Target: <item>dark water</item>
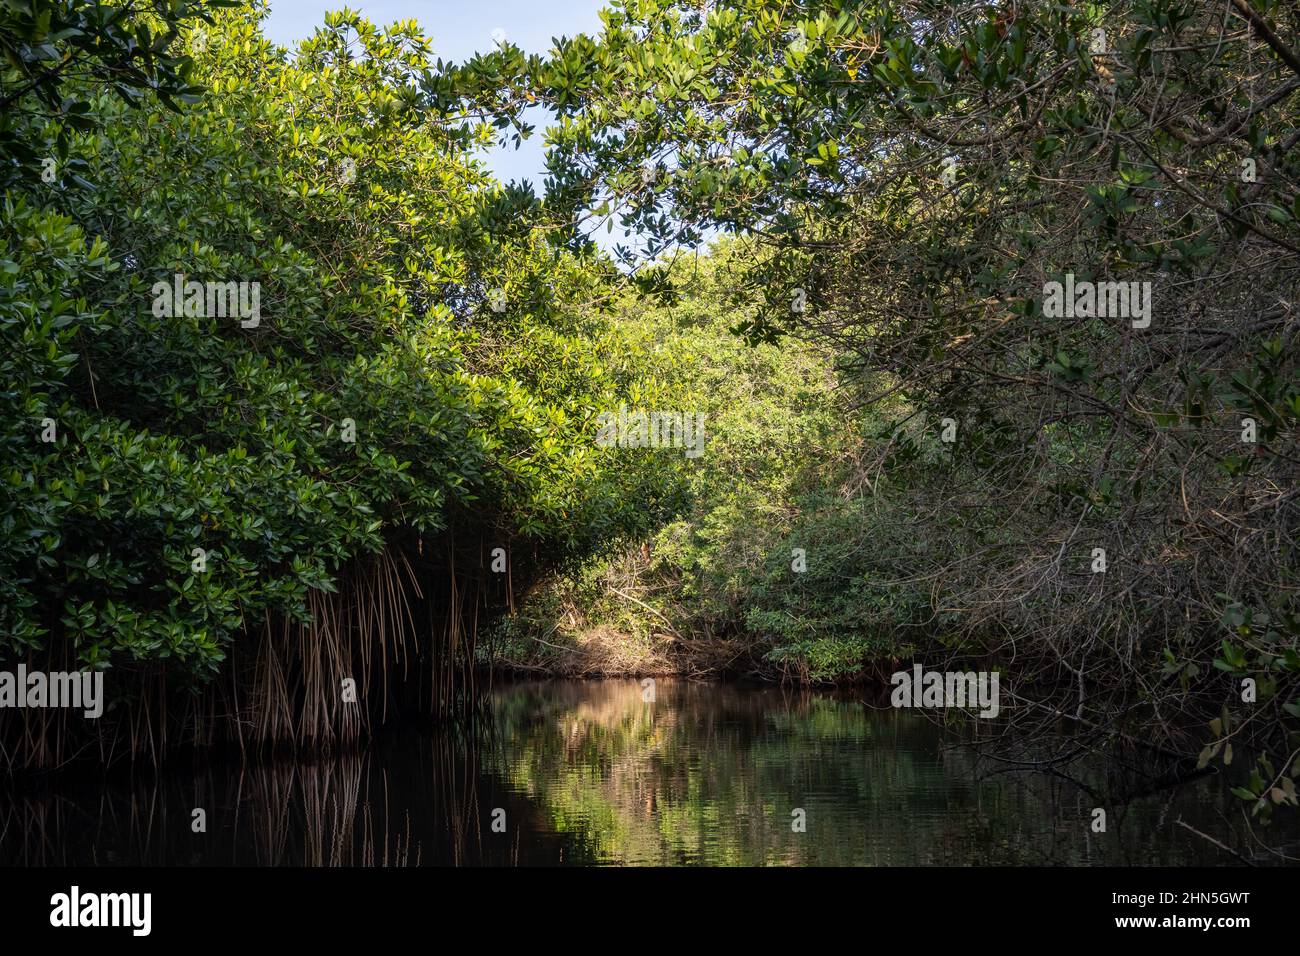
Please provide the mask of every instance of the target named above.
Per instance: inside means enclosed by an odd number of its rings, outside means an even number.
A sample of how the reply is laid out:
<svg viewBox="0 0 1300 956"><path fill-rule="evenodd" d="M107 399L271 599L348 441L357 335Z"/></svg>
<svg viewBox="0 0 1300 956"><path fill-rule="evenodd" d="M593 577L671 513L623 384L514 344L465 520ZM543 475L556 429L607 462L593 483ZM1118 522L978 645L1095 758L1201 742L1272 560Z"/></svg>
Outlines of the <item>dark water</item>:
<svg viewBox="0 0 1300 956"><path fill-rule="evenodd" d="M491 696L491 720L459 733L390 735L366 752L316 762L222 768L136 781L88 781L0 796L0 864L482 865L627 864L681 865L1224 864L1235 860L1175 821L1239 846L1240 803L1218 776L1136 798L1124 796L1150 783L1111 768L1080 784L1061 776L1014 772L960 744L917 714L877 708L856 699L760 688L659 681L649 703L637 681L543 682L504 686ZM1107 832L1092 832L1093 808L1107 808ZM192 832L195 807L206 811L206 833ZM804 810L805 832L793 831L794 811Z"/></svg>

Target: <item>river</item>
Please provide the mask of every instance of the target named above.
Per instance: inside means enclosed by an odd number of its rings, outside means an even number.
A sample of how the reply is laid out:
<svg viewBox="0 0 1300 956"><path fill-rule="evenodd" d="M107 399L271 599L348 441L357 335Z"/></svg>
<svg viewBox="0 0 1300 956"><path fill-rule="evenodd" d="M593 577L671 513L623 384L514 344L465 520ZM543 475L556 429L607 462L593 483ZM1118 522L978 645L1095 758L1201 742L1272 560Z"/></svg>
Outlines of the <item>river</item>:
<svg viewBox="0 0 1300 956"><path fill-rule="evenodd" d="M315 761L285 761L263 766L224 763L195 770L49 783L0 798L0 864L60 865L699 865L1222 864L1233 860L1176 821L1222 836L1239 803L1215 777L1110 805L1066 777L1008 770L950 736L923 715L872 705L857 697L741 685L659 680L651 688L635 680L500 682L488 698L485 718L460 731L388 732L365 751ZM1106 811L1106 832L1093 832L1099 802Z"/></svg>

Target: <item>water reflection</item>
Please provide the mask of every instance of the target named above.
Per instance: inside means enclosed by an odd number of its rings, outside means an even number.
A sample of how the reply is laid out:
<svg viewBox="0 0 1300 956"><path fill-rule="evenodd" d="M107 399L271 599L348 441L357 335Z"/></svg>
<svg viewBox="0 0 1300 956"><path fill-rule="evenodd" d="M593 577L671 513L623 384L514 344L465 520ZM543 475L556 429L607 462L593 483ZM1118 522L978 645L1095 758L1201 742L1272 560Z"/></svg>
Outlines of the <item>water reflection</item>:
<svg viewBox="0 0 1300 956"><path fill-rule="evenodd" d="M939 729L920 716L824 695L660 680L650 702L637 681L541 682L502 686L491 695L491 719L459 732L390 734L368 751L320 761L211 768L154 779L68 782L0 795L0 863L21 865L214 864L334 866L629 864L684 865L1223 864L1232 858L1175 823L1179 818L1224 841L1238 843L1227 822L1239 813L1221 780L1211 779L1110 807L1106 834L1089 828L1098 797L1059 776L988 774L969 748L947 745ZM806 815L806 832L792 832L792 813ZM195 808L204 810L207 832L195 832Z"/></svg>

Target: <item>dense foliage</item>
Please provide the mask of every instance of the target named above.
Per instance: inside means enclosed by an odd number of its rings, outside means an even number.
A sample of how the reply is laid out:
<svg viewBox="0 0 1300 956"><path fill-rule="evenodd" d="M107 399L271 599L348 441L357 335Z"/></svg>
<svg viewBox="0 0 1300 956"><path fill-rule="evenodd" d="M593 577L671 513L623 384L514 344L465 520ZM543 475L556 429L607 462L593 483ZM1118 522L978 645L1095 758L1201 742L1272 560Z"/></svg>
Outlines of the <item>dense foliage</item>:
<svg viewBox="0 0 1300 956"><path fill-rule="evenodd" d="M1089 4L992 4L630 0L604 10L602 35L559 39L548 56L527 56L509 43L458 66L435 61L414 23L378 30L352 13L336 14L292 56L261 38L257 10L17 0L3 16L4 244L0 268L0 370L6 495L0 520L0 651L106 668L138 663L205 678L263 621L311 618L311 596L333 590L357 558L470 537L543 569L563 568L500 633L510 659L546 668L603 631L582 669L739 668L815 681L861 676L908 657L980 659L1003 671L1020 729L1055 730L1064 719L1086 743L1142 738L1226 764L1244 744L1264 754L1240 795L1258 816L1297 800L1300 640L1297 592L1300 234L1300 13L1276 0L1134 0ZM598 415L621 407L705 414L707 452L599 446ZM485 143L524 136L535 104L552 109L546 194L495 183L472 156ZM158 301L170 282L257 283L256 315ZM617 219L644 240L621 274L590 239ZM685 252L722 232L739 234L704 260Z"/></svg>
<svg viewBox="0 0 1300 956"><path fill-rule="evenodd" d="M417 84L432 69L427 41L410 22L381 32L353 15L336 15L291 57L262 38L255 13L231 12L190 30L173 68L206 88L198 102L173 111L165 98L121 96L92 77L67 77L63 93L87 102L96 123L84 131L59 111L34 110L14 132L29 148L11 156L19 176L5 196L0 259L0 364L4 495L0 555L0 653L102 668L166 661L176 677L214 675L234 642L271 615L305 617L308 589L333 590L338 570L356 556L456 529L509 548L564 557L620 533L651 528L662 489L650 473L610 464L589 439L595 413L626 398L636 365L603 363L591 347L606 334L604 320L588 306L600 275L526 227L537 201L497 186L469 152L488 132L472 119L433 112ZM210 298L193 309L158 305L157 282L169 286L184 281L258 284L258 312L213 314ZM80 172L75 180L44 172L64 141Z"/></svg>
<svg viewBox="0 0 1300 956"><path fill-rule="evenodd" d="M705 419L705 453L692 461L677 449L630 449L623 454L653 460L660 469L678 473L683 486L683 508L650 537L626 539L610 552L542 583L517 615L504 622L495 651L501 661L581 674L659 673L684 670L692 674L749 673L821 681L854 677L875 662L907 657L914 646L905 625L919 625L925 614L923 596L901 587L876 547L863 547L862 538L905 538L914 532L854 487L864 427L844 405L834 353L805 341L746 344L733 330L757 314L760 303L733 290L734 270L749 261L749 244L741 241L717 243L706 256L679 255L666 263L690 291L667 305L628 300L615 312L616 331L676 408L698 411Z"/></svg>
<svg viewBox="0 0 1300 956"><path fill-rule="evenodd" d="M1294 4L1237 0L1221 5L1162 0L1085 4L810 3L630 1L606 11L603 34L566 41L519 89L553 103L561 120L552 134L550 198L599 217L617 216L660 248L722 230L753 234L752 263L735 284L766 304L741 329L757 341L809 335L844 356L861 401L879 411L882 396L897 403L865 449L858 485L917 533L874 536L871 522L847 520L822 553L851 578L866 567L845 555L864 552L890 572L900 600L859 607L882 627L905 623L917 588L928 598L930 631L947 644L1009 663L1021 713L1053 728L1063 715L1096 737L1139 732L1197 750L1204 718L1216 713L1202 760L1232 758L1231 743L1261 742L1272 751L1243 795L1263 815L1275 801L1293 802L1300 691L1300 606L1296 605L1300 398L1295 345L1300 267L1300 111L1300 24ZM673 276L660 268L646 284L667 294Z"/></svg>

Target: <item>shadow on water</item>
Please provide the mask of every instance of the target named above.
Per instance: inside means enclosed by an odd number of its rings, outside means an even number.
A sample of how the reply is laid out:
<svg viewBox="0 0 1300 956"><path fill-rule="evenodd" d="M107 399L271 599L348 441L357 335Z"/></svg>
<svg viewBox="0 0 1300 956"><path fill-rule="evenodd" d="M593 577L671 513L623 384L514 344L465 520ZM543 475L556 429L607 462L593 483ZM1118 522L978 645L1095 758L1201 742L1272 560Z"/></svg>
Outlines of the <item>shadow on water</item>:
<svg viewBox="0 0 1300 956"><path fill-rule="evenodd" d="M917 715L824 694L660 680L650 702L638 681L511 683L492 692L488 720L456 731L387 733L369 749L324 760L210 767L140 780L53 782L0 796L0 863L11 865L290 865L329 866L646 864L803 865L1053 864L1208 865L1235 862L1227 853L1175 823L1180 819L1229 843L1237 803L1221 780L1205 779L1111 806L1106 833L1092 832L1095 793L1057 775L982 773L976 753L945 738L939 727ZM196 810L202 810L207 830L195 833ZM806 829L795 832L801 810Z"/></svg>

